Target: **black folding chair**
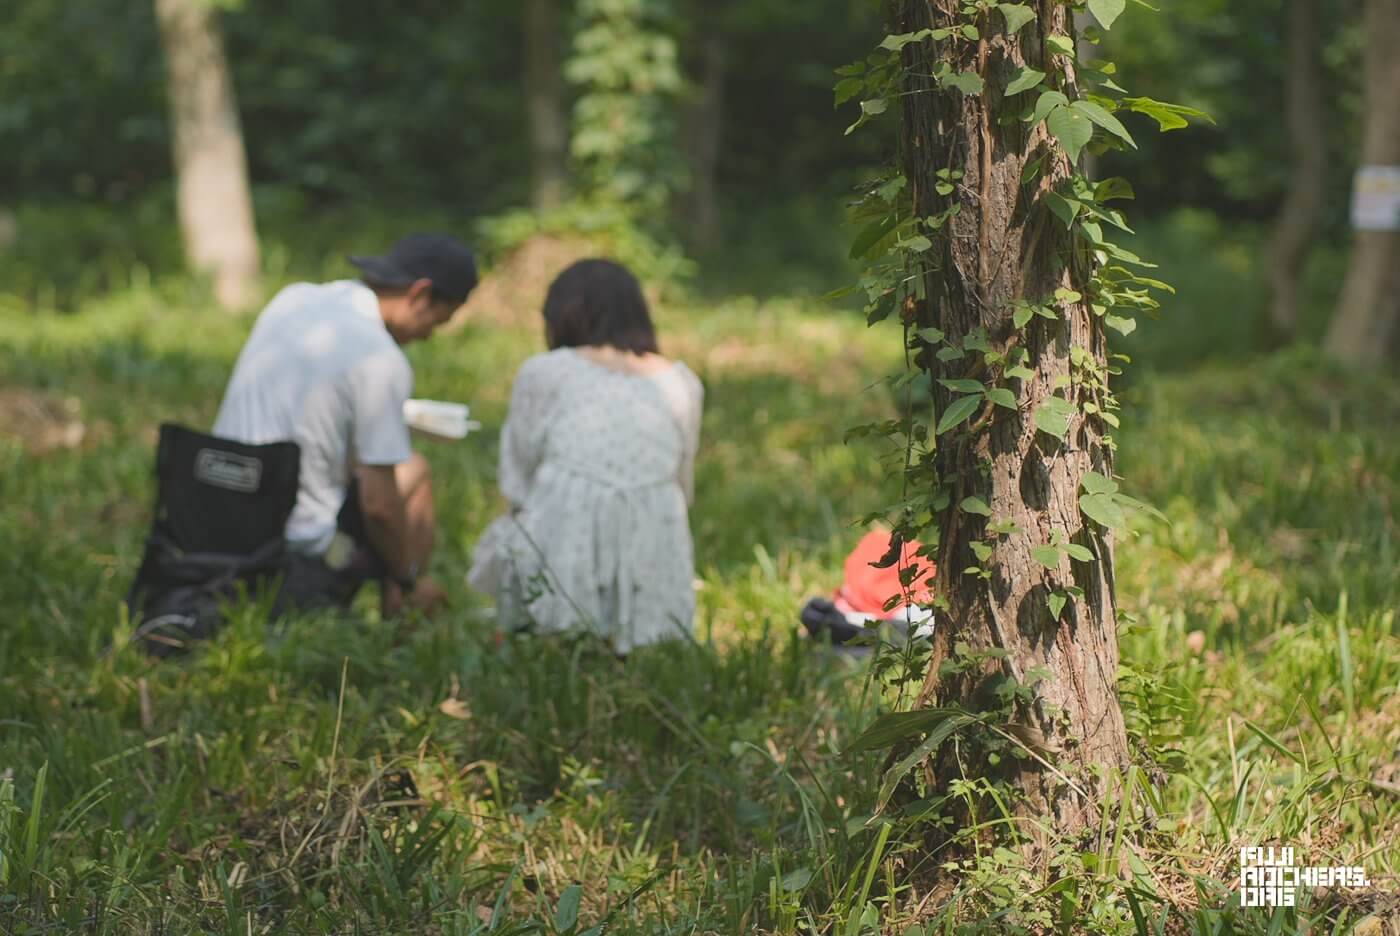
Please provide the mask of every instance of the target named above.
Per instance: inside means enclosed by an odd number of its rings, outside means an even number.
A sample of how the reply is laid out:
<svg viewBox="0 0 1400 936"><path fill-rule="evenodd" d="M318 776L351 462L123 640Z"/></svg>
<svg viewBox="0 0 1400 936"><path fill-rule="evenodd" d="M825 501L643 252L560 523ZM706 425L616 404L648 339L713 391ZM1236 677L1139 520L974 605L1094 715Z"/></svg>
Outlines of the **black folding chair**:
<svg viewBox="0 0 1400 936"><path fill-rule="evenodd" d="M159 658L187 649L191 642L211 636L223 622L225 607L242 594L252 595L274 586L286 566L285 525L297 498L300 449L293 441L250 446L169 423L161 427L156 463L158 484L155 517L142 562L128 596L128 605L139 626L134 637ZM275 596L272 605L274 617L281 610Z"/></svg>

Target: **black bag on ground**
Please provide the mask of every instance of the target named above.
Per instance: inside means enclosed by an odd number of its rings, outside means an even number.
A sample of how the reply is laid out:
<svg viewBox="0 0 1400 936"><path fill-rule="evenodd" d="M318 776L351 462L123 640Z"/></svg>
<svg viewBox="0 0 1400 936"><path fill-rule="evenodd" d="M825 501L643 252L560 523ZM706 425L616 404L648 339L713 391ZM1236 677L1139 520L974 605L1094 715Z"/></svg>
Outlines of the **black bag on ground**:
<svg viewBox="0 0 1400 936"><path fill-rule="evenodd" d="M285 526L297 497L300 456L299 446L292 441L249 446L169 423L161 427L156 463L158 485L154 524L127 601L132 615L139 622L135 638L155 656L166 656L186 649L191 641L209 637L223 621L223 605L245 593L251 596L272 583L286 569ZM280 611L274 598L273 615Z"/></svg>

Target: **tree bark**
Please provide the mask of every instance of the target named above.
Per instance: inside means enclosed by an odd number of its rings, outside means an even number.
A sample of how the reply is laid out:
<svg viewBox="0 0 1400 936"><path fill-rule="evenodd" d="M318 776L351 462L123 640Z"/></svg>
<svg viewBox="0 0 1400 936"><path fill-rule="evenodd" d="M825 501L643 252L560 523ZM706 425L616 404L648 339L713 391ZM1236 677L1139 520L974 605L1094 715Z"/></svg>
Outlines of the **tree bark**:
<svg viewBox="0 0 1400 936"><path fill-rule="evenodd" d="M1322 74L1318 58L1319 25L1317 0L1291 0L1288 28L1288 55L1285 100L1287 125L1292 151L1292 163L1280 213L1276 222L1269 251L1270 327L1271 339L1282 344L1295 338L1299 322L1298 293L1300 273L1322 214L1326 165L1325 111L1322 96Z"/></svg>
<svg viewBox="0 0 1400 936"><path fill-rule="evenodd" d="M1332 355L1351 364L1374 366L1392 357L1400 340L1400 231L1371 231L1355 233L1350 264L1324 347ZM1400 166L1400 77L1400 57L1394 53L1400 46L1400 2L1396 0L1367 0L1365 19L1365 112L1361 164Z"/></svg>
<svg viewBox="0 0 1400 936"><path fill-rule="evenodd" d="M990 683L1007 678L1025 684L1034 667L1048 673L1007 732L1025 740L1021 758L981 759L967 748L939 756L932 773L940 790L960 777L1004 777L1024 794L1011 808L1019 815L1044 819L1059 834L1095 826L1111 782L1101 771L1121 771L1129 764L1126 734L1116 692L1117 650L1112 542L1081 516L1077 496L1086 471L1112 475L1111 452L1100 417L1077 414L1065 444L1037 431L1031 414L1067 382L1066 397L1082 406L1089 392L1071 366L1071 349L1080 349L1102 369L1107 355L1104 325L1084 301L1060 304L1060 321L1037 318L1019 332L1011 322L1014 299L1050 300L1057 288L1082 289L1092 261L1044 206L1041 195L1072 174L1070 160L1041 123L1029 132L1021 121L999 122L1003 86L1022 64L1051 73L1068 70L1060 88L1073 100L1073 65L1057 55L1046 64L1044 36L1074 33L1064 3L1040 0L1037 19L1013 38L987 29L976 42L915 43L905 47L906 82L902 96L902 161L917 218L937 215L956 202L960 207L927 253L924 298L907 302L903 317L912 328L937 327L955 346L980 327L995 351L1025 347L1035 376L1004 382L1017 395L1017 411L987 405L971 422L985 430L939 436L934 461L940 478L954 482L949 505L938 514L938 580L949 605L937 618L933 655L919 703L983 710ZM960 24L957 0L894 0L895 33ZM938 412L945 412L953 397L936 379L987 379L990 369L976 353L945 363L925 347L917 359L933 378ZM1098 561L1045 568L1032 557L1032 549L1058 535L1094 550ZM983 92L965 95L928 78L941 57L957 57L953 71L977 70L986 78ZM940 676L940 664L954 656L960 643L976 652L1004 650L1004 658L972 672ZM978 562L971 545L976 539L992 543L991 580L961 573ZM1070 599L1056 622L1047 606L1050 594L1076 584L1085 596ZM966 173L951 195L938 195L936 171L952 167ZM958 504L975 495L991 507L991 519L962 512ZM1023 186L1023 167L1045 154L1044 173ZM1012 521L1021 532L998 536L987 530L990 521Z"/></svg>
<svg viewBox="0 0 1400 936"><path fill-rule="evenodd" d="M690 166L690 238L694 249L702 252L713 248L718 241L720 232L717 177L718 164L722 141L726 52L723 38L714 34L707 34L699 41L699 89L688 115L688 127Z"/></svg>
<svg viewBox="0 0 1400 936"><path fill-rule="evenodd" d="M536 211L547 211L558 207L564 201L567 185L568 120L564 106L561 64L559 12L557 0L526 0L524 7L524 40L525 86L531 158L531 204Z"/></svg>
<svg viewBox="0 0 1400 936"><path fill-rule="evenodd" d="M207 0L156 0L156 10L167 67L167 87L171 119L178 210L187 260L192 269L212 276L216 299L226 308L244 306L256 298L260 288L260 262L244 145L233 85L214 8Z"/></svg>

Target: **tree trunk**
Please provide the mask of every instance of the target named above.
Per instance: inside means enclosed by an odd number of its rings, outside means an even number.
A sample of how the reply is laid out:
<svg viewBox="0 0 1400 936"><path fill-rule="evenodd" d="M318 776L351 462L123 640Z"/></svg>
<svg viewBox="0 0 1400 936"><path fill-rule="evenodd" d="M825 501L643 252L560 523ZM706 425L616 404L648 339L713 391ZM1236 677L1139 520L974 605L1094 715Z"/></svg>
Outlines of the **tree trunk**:
<svg viewBox="0 0 1400 936"><path fill-rule="evenodd" d="M901 153L916 216L926 218L958 205L925 258L924 299L907 301L903 312L911 328L940 328L949 345L962 346L973 330L984 329L991 349L1006 355L1015 345L1026 349L1034 377L1001 380L1017 397L1016 411L988 405L972 418L973 431L940 435L933 458L940 479L952 483L950 502L938 515L938 577L948 609L938 615L934 649L920 703L983 710L992 685L1046 674L1007 731L1025 744L1017 757L983 758L966 746L938 757L932 777L941 791L958 778L1005 778L1024 795L1010 807L1018 814L1041 818L1060 834L1095 826L1111 782L1100 773L1127 768L1127 739L1116 693L1118 657L1111 539L1083 519L1077 502L1081 480L1090 469L1111 477L1111 451L1101 419L1081 411L1091 392L1071 365L1072 348L1102 369L1107 355L1103 324L1084 301L1060 301L1058 322L1037 317L1019 331L1012 322L1014 299L1050 300L1058 288L1083 290L1092 262L1045 207L1042 195L1072 174L1071 161L1041 123L1031 130L1019 120L1001 122L1002 90L1018 67L1028 64L1051 74L1069 69L1061 89L1073 100L1073 63L1044 61L1045 35L1074 33L1065 4L1040 0L1036 19L1014 38L986 28L977 42L913 43L905 47ZM933 378L938 412L945 413L953 397L936 379L987 379L1002 368L976 353L941 362L927 346L917 359ZM959 25L961 4L951 0L893 0L897 33ZM1066 444L1036 430L1034 410L1067 383L1065 395L1082 409L1072 418ZM1032 550L1059 537L1087 546L1098 560L1072 563L1063 553L1053 571L1033 559ZM983 92L964 95L929 78L942 56L958 71L977 70L987 79ZM966 673L940 674L940 664L960 655L960 643L974 653L997 652ZM979 564L972 542L991 544L990 580L962 572ZM966 173L951 193L939 195L937 171L952 168ZM1083 597L1070 596L1057 621L1047 606L1051 594L1082 587ZM960 511L959 504L974 495L991 507L991 518ZM1022 168L1045 153L1045 171L1031 183L1021 184ZM992 522L1012 521L1019 531L999 536L988 529Z"/></svg>
<svg viewBox="0 0 1400 936"><path fill-rule="evenodd" d="M1391 358L1400 339L1400 231L1362 230L1356 231L1350 265L1326 340L1326 351L1338 358L1354 364L1373 366ZM1395 0L1367 0L1364 31L1367 38L1365 57L1364 127L1361 164L1400 166L1400 68L1400 58L1394 51L1400 47L1400 3Z"/></svg>
<svg viewBox="0 0 1400 936"><path fill-rule="evenodd" d="M1325 112L1322 96L1322 74L1318 59L1319 25L1316 0L1291 0L1288 39L1287 83L1285 90L1286 119L1292 150L1292 164L1281 210L1276 223L1269 252L1270 320L1271 339L1280 343L1293 340L1298 329L1298 287L1302 267L1322 213L1326 164Z"/></svg>
<svg viewBox="0 0 1400 936"><path fill-rule="evenodd" d="M559 14L557 0L526 0L524 7L524 39L525 85L531 159L531 201L535 211L547 211L558 207L564 200L567 181L568 120L564 107L561 65Z"/></svg>
<svg viewBox="0 0 1400 936"><path fill-rule="evenodd" d="M186 255L192 269L212 276L216 299L226 307L239 307L256 299L260 286L260 263L244 146L233 86L213 5L207 0L156 0L156 9L167 66L167 85L172 127L174 165L177 178L177 202Z"/></svg>
<svg viewBox="0 0 1400 936"><path fill-rule="evenodd" d="M690 237L693 247L702 253L714 247L719 237L719 214L717 184L717 169L722 140L726 56L724 42L718 35L710 34L703 37L699 44L699 90L688 115L688 128L690 164Z"/></svg>

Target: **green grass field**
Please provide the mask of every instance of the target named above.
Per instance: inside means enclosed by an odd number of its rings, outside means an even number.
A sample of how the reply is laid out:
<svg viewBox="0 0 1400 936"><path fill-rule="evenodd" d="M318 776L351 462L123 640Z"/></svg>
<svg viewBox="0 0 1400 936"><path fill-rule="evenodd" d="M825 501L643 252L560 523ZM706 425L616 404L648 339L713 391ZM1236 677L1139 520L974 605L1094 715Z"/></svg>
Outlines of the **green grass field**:
<svg viewBox="0 0 1400 936"><path fill-rule="evenodd" d="M1120 467L1126 488L1169 514L1118 546L1124 702L1137 746L1157 756L1156 784L1110 809L1128 832L1051 869L1025 866L1008 850L985 851L949 894L922 889L939 858L920 855L912 816L871 817L881 757L839 752L890 701L863 665L817 652L795 636L801 601L834 588L858 517L892 498L885 452L871 442L842 443L849 425L893 414L882 378L900 367L898 334L806 300L667 305L658 316L664 346L700 372L708 392L693 525L700 575L698 645L654 648L620 663L583 642L496 639L489 607L462 584L473 540L496 512L494 442L515 367L541 344L533 310L511 323L472 324L412 351L420 396L469 401L487 430L459 444L424 444L437 480L442 535L433 570L455 599L451 614L403 631L377 619L368 601L352 619L298 619L270 630L251 606L206 648L182 661L155 665L123 642L132 630L120 608L149 518L155 428L166 419L207 427L249 320L207 313L184 287L137 284L67 315L0 312L0 933L892 933L1056 931L1225 933L1346 932L1368 914L1397 913L1400 865L1400 382L1343 373L1300 351L1138 374L1126 384ZM1292 843L1307 864L1363 864L1371 890L1301 896L1298 909L1229 909L1239 845Z"/></svg>

